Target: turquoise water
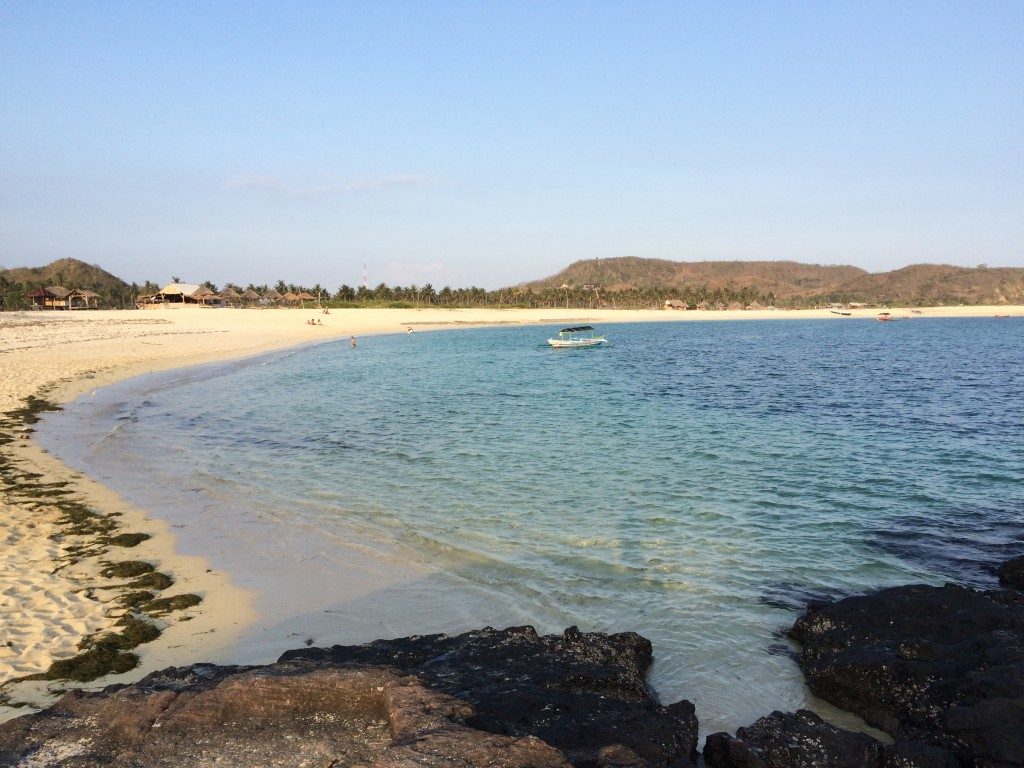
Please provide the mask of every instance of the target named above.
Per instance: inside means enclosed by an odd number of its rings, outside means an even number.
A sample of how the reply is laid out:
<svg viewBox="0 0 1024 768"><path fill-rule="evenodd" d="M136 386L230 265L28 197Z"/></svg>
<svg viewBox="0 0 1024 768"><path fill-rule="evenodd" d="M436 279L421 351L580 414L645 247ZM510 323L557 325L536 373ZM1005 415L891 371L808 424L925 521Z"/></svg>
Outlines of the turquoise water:
<svg viewBox="0 0 1024 768"><path fill-rule="evenodd" d="M349 538L435 567L468 595L457 623L473 626L474 615L532 621L542 629L636 630L653 640L657 661L652 680L665 701L690 697L706 726L734 729L775 708L792 709L808 702L782 631L790 625L807 599L915 581L993 583L982 564L1024 550L1024 321L916 319L885 324L858 320L642 324L605 326L611 346L587 350L552 350L542 344L550 328L506 328L363 338L356 350L335 342L245 364L217 368L119 395L104 412L107 425L91 443L85 466L130 497L154 507L173 508L168 492L202 494L211 510L231 506L236 536L259 518L260 536L274 536L263 569L292 544L284 531L298 524L321 540Z"/></svg>

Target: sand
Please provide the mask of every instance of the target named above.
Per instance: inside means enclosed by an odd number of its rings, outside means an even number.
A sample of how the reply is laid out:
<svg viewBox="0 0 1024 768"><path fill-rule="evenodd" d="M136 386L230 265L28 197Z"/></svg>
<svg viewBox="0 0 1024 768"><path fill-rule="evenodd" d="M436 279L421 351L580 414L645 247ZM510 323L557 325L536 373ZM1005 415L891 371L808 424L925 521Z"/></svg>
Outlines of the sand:
<svg viewBox="0 0 1024 768"><path fill-rule="evenodd" d="M847 318L826 310L709 312L662 310L506 310L378 309L334 310L327 316L316 310L163 308L158 310L0 313L0 415L20 408L28 396L40 394L56 402L66 402L106 384L139 374L200 363L255 355L298 345L383 333L502 324L562 324L666 321L824 318L841 322L874 317L878 310L856 310ZM103 587L110 581L99 576L103 557L86 557L69 566L67 554L76 537L60 537L58 510L44 500L6 492L0 495L0 637L0 695L39 706L48 703L66 683L4 683L20 676L45 671L54 660L74 656L82 638L113 626L125 611ZM137 649L142 663L128 674L107 676L85 687L132 681L157 668L206 660L227 660L235 638L255 621L254 594L231 581L230 574L211 570L208 561L176 552L174 533L165 523L128 504L107 489L65 466L26 438L0 448L19 473L38 477L32 482L67 481L70 492L96 509L118 515L120 530L150 534L151 539L124 553L124 559L145 560L176 579L168 594L193 593L203 596L203 603L166 620L162 637ZM917 315L908 310L890 310L896 318L1024 316L1024 306L922 308ZM25 712L0 705L0 720ZM322 324L307 325L311 317Z"/></svg>

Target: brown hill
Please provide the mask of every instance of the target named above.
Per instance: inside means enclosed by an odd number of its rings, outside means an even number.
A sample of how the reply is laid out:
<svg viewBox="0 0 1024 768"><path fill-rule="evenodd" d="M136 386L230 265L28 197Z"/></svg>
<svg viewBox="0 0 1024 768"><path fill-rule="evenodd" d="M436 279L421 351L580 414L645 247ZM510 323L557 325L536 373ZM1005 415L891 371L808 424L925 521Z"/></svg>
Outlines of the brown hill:
<svg viewBox="0 0 1024 768"><path fill-rule="evenodd" d="M871 273L853 266L830 266L783 261L726 261L682 262L634 257L578 260L556 275L524 285L537 292L566 285L573 287L597 286L607 291L638 289L660 291L688 288L699 289L705 293L719 289L741 290L749 288L764 296L773 295L779 299L812 304L825 301L846 301L903 304L1024 304L1024 268L974 268L927 264L914 265L887 272Z"/></svg>
<svg viewBox="0 0 1024 768"><path fill-rule="evenodd" d="M534 291L565 285L575 286L594 285L609 290L620 290L632 288L657 289L690 286L702 286L708 289L752 287L764 294L772 293L781 298L827 292L845 283L868 274L865 270L851 266L827 266L786 261L721 261L683 262L635 257L579 260L552 277L527 284Z"/></svg>
<svg viewBox="0 0 1024 768"><path fill-rule="evenodd" d="M1024 304L1024 268L972 268L944 265L918 264L883 273L866 274L850 280L837 288L836 292L853 301L877 301L881 303L934 305L939 304Z"/></svg>
<svg viewBox="0 0 1024 768"><path fill-rule="evenodd" d="M0 277L11 283L33 288L43 285L57 285L69 288L87 289L100 293L125 289L129 286L122 280L96 265L90 265L74 258L65 258L40 267L21 267L9 269L0 269Z"/></svg>

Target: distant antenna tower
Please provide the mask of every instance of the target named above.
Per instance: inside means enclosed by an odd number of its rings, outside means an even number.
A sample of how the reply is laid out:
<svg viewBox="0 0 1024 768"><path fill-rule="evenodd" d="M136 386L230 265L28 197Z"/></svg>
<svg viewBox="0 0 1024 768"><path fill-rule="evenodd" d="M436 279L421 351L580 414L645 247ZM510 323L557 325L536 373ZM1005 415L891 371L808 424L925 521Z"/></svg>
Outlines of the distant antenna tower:
<svg viewBox="0 0 1024 768"><path fill-rule="evenodd" d="M363 287L368 289L368 276L366 263L364 263L363 268Z"/></svg>

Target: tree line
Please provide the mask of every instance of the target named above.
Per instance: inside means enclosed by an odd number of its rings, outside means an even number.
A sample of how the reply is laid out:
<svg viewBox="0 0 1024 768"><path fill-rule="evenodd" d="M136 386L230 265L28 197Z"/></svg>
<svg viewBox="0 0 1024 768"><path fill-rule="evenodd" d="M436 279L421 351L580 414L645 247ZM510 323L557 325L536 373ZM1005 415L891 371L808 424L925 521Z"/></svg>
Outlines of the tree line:
<svg viewBox="0 0 1024 768"><path fill-rule="evenodd" d="M275 290L278 295L308 293L322 306L334 308L354 307L535 308L593 309L600 308L643 309L662 308L667 300L677 300L690 309L759 305L783 308L801 308L858 300L858 297L831 293L809 296L780 297L771 292L763 292L752 286L712 288L706 285L607 289L600 286L514 286L491 290L475 286L435 288L431 283L393 286L382 282L374 287L343 284L332 290L319 284L304 285L278 280L274 285L229 282L219 286L209 280L201 283L215 293L227 292L237 294L253 292L263 297ZM148 280L143 283L112 285L75 285L100 294L102 307L132 309L138 297L156 294L163 285ZM29 309L27 294L44 284L59 284L57 280L37 284L33 282L13 283L0 273L0 308L10 310Z"/></svg>

